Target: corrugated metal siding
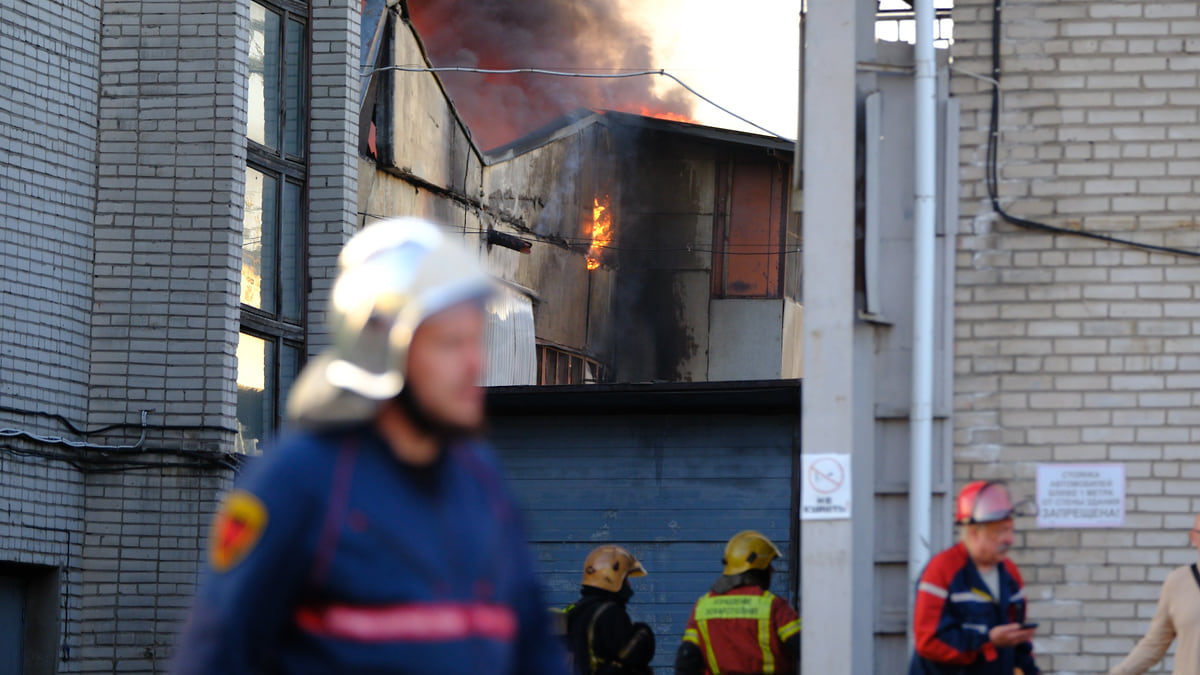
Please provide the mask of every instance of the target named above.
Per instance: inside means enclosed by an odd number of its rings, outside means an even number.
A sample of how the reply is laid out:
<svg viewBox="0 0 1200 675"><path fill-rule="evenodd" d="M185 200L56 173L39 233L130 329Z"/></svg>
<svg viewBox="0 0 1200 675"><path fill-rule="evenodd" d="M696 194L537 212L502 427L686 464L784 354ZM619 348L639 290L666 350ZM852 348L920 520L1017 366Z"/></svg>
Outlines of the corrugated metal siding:
<svg viewBox="0 0 1200 675"><path fill-rule="evenodd" d="M792 570L793 456L798 452L797 415L662 415L582 415L493 417L493 439L522 508L552 605L561 607L577 599L583 559L593 546L610 541L627 547L644 562L650 576L633 581L635 596L629 608L633 620L651 624L659 644L654 664L659 674L669 673L692 606L720 574L724 542L737 531L757 528L783 548L785 558L777 563L773 591L794 603Z"/></svg>
<svg viewBox="0 0 1200 675"><path fill-rule="evenodd" d="M536 385L536 361L534 323L531 298L506 288L489 302L485 332L487 363L482 386Z"/></svg>

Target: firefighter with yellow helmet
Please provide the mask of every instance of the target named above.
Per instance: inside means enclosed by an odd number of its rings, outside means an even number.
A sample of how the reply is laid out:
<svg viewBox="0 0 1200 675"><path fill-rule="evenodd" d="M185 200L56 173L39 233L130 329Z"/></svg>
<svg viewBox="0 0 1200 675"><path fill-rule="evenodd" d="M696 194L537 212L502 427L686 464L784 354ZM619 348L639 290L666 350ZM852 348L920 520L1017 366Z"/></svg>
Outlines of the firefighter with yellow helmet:
<svg viewBox="0 0 1200 675"><path fill-rule="evenodd" d="M583 675L650 674L649 664L655 653L654 633L646 623L632 623L625 606L633 594L628 578L646 576L646 570L634 556L622 547L603 544L591 551L584 562L580 599L567 610L567 642L573 654L574 672Z"/></svg>
<svg viewBox="0 0 1200 675"><path fill-rule="evenodd" d="M749 530L734 535L727 543L723 559L724 572L707 593L698 600L692 612L676 657L675 675L718 675L722 673L755 674L790 674L798 671L801 622L796 611L784 600L769 591L774 560L782 555L777 546L763 534Z"/></svg>

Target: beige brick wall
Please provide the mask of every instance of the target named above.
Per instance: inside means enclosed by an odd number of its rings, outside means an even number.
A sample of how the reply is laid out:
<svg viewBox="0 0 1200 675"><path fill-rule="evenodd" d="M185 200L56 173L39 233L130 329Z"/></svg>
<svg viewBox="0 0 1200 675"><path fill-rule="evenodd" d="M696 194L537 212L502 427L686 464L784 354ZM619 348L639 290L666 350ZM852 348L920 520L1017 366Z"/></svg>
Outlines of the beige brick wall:
<svg viewBox="0 0 1200 675"><path fill-rule="evenodd" d="M951 91L962 102L960 235L957 251L955 393L955 473L958 484L976 478L1010 478L1019 495L1033 495L1038 463L1123 462L1127 476L1127 519L1123 529L1037 529L1033 519L1021 519L1016 559L1031 590L1031 616L1042 623L1036 645L1042 669L1063 673L1100 673L1120 660L1142 634L1154 612L1161 580L1174 567L1197 560L1185 532L1200 506L1200 426L1200 292L1200 259L1156 253L1079 237L1021 230L998 221L989 205L984 179L990 99L990 85L956 71ZM999 156L1001 202L1010 213L1067 228L1081 228L1154 245L1200 250L1196 219L1200 173L1200 38L1200 15L1196 2L1107 2L1007 0L1003 13L1001 134ZM957 0L955 10L954 68L990 75L991 1Z"/></svg>

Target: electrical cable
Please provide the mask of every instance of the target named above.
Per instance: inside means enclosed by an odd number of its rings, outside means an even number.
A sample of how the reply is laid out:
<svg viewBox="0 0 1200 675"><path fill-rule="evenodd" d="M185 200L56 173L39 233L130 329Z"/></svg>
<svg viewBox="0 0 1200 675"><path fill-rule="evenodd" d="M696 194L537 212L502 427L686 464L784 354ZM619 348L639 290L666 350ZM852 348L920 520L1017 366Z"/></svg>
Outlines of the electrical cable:
<svg viewBox="0 0 1200 675"><path fill-rule="evenodd" d="M220 468L236 472L240 471L244 457L235 453L159 448L145 448L142 454L154 453L186 457L186 460L155 460L115 459L101 453L74 453L27 448L20 448L5 444L0 444L0 451L19 457L34 457L63 462L85 473L113 473L136 470L171 468L184 468L205 469Z"/></svg>
<svg viewBox="0 0 1200 675"><path fill-rule="evenodd" d="M1079 236L1156 252L1196 258L1200 258L1200 251L1173 247L1148 244L1080 229L1073 229L1051 225L1009 214L999 203L998 190L998 150L1000 97L1001 59L1000 53L1002 0L993 0L993 9L991 42L992 76L990 80L992 92L986 163L986 184L989 198L994 211L1004 220L1021 228L1058 234Z"/></svg>
<svg viewBox="0 0 1200 675"><path fill-rule="evenodd" d="M146 422L119 422L91 429L84 429L60 414L43 411L26 410L9 406L0 405L0 412L14 413L20 415L41 417L55 420L76 435L87 436L98 434L118 429L145 427L148 430L179 431L207 431L228 432L232 430L214 426L202 425L176 425L154 424Z"/></svg>
<svg viewBox="0 0 1200 675"><path fill-rule="evenodd" d="M15 438L24 439L53 449L43 449L0 444L0 450L19 457L35 457L64 462L85 473L106 473L145 469L176 467L181 468L221 468L238 472L245 455L220 451L188 450L177 448L153 448L144 446L148 429L171 429L171 425L150 425L147 421L149 410L141 410L140 433L137 441L131 444L104 444L72 440L57 436L42 435L15 428L0 428L0 438ZM31 411L0 405L0 410L19 414L44 417L55 420L76 434L84 437L115 429L131 427L131 423L119 423L85 430L62 415L41 411ZM139 459L149 454L173 455L182 459L172 461ZM183 429L208 428L179 425Z"/></svg>
<svg viewBox="0 0 1200 675"><path fill-rule="evenodd" d="M996 80L990 77L978 74L966 69L957 67L951 65L947 68L952 72L953 72L1000 87L1000 83Z"/></svg>
<svg viewBox="0 0 1200 675"><path fill-rule="evenodd" d="M594 246L598 249L617 251L649 253L665 253L676 252L699 253L709 253L729 255L785 255L802 253L804 248L782 248L769 244L738 244L739 251L724 251L703 247L691 246L669 247L662 248L656 247L638 247L607 245ZM593 247L590 238L582 237L557 238L553 242L549 242L539 239L539 243L560 243L573 248ZM390 217L359 211L358 215L379 220L386 220ZM460 234L487 235L486 230L460 230ZM752 250L744 250L752 246Z"/></svg>
<svg viewBox="0 0 1200 675"><path fill-rule="evenodd" d="M722 255L751 255L755 256L770 255L786 255L802 253L803 248L779 248L775 247L752 250L735 251L696 247L643 248L637 247L627 247L608 245L588 246L597 250L653 253L708 253ZM584 242L573 244L582 248ZM742 248L752 245L737 245Z"/></svg>
<svg viewBox="0 0 1200 675"><path fill-rule="evenodd" d="M146 424L148 411L141 410L141 432L137 441L133 444L121 444L117 445L99 444L82 441L75 441L55 436L44 436L13 428L0 428L0 437L22 437L45 445L59 445L79 449L110 451L127 451L139 449L145 440L146 434Z"/></svg>
<svg viewBox="0 0 1200 675"><path fill-rule="evenodd" d="M623 73L586 73L530 68L492 69L456 66L436 67L395 65L378 68L374 68L364 73L369 78L380 72L391 71L436 73L447 72L460 72L482 74L532 74L563 77L602 79L618 79L657 75L668 78L701 100L729 115L767 134L794 143L793 139L770 130L734 112L705 96L676 76L663 69L638 71Z"/></svg>

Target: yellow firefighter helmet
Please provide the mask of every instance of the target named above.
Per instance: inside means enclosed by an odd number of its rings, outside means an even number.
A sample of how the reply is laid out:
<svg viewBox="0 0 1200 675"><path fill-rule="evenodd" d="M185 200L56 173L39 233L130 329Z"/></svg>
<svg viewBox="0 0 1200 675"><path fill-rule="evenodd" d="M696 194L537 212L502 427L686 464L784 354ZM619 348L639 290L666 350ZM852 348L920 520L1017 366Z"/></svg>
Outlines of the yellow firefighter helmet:
<svg viewBox="0 0 1200 675"><path fill-rule="evenodd" d="M752 569L767 569L773 560L783 555L776 545L764 535L756 531L746 530L734 535L727 543L722 561L724 565L724 575L729 576L740 574Z"/></svg>

